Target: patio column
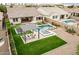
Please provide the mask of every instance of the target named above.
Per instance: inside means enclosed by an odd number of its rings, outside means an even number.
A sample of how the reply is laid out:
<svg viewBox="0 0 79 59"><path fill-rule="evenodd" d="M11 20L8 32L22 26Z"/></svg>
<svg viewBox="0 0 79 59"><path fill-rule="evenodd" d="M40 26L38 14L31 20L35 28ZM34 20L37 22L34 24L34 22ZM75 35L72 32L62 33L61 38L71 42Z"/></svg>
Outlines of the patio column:
<svg viewBox="0 0 79 59"><path fill-rule="evenodd" d="M33 21L36 21L36 17L33 17Z"/></svg>
<svg viewBox="0 0 79 59"><path fill-rule="evenodd" d="M38 27L38 39L40 39L40 29Z"/></svg>
<svg viewBox="0 0 79 59"><path fill-rule="evenodd" d="M21 18L18 18L18 23L21 23Z"/></svg>

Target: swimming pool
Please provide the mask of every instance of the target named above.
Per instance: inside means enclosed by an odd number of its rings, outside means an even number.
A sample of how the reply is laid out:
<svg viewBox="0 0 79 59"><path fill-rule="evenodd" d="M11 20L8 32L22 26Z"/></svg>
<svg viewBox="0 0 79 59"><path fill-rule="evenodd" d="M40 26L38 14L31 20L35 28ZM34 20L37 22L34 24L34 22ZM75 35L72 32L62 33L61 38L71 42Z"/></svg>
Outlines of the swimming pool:
<svg viewBox="0 0 79 59"><path fill-rule="evenodd" d="M62 22L62 23L66 25L74 25L75 23L74 19L64 19L60 21Z"/></svg>
<svg viewBox="0 0 79 59"><path fill-rule="evenodd" d="M52 29L52 30L56 28L56 27L50 24L45 24L38 26L38 28L36 29L40 29L40 33L46 36L47 35L52 34L52 33L47 31L47 30ZM36 31L37 31L38 30L36 30Z"/></svg>
<svg viewBox="0 0 79 59"><path fill-rule="evenodd" d="M44 31L50 29L55 29L55 26L54 26L50 24L42 24L44 25L39 25L37 29L40 29L40 31Z"/></svg>
<svg viewBox="0 0 79 59"><path fill-rule="evenodd" d="M38 30L39 29L42 31L53 28L53 26L46 24L44 25L42 25L38 26Z"/></svg>

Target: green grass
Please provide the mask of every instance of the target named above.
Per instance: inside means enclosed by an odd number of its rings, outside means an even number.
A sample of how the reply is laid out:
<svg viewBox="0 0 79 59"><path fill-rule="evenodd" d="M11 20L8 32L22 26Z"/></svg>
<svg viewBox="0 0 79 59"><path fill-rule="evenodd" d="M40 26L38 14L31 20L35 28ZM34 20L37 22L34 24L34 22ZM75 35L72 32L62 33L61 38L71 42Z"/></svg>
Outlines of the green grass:
<svg viewBox="0 0 79 59"><path fill-rule="evenodd" d="M15 28L20 28L18 27L22 24L20 23L12 26Z"/></svg>
<svg viewBox="0 0 79 59"><path fill-rule="evenodd" d="M11 25L8 19L5 20L7 21L5 21L7 29L10 29L11 27Z"/></svg>
<svg viewBox="0 0 79 59"><path fill-rule="evenodd" d="M13 28L11 28L11 30L15 43L17 51L18 54L21 55L39 55L51 50L56 48L64 44L65 44L67 43L58 37L56 36L53 36L39 40L37 40L37 41L26 44L24 44L21 38L19 38L21 37L17 35Z"/></svg>
<svg viewBox="0 0 79 59"><path fill-rule="evenodd" d="M8 34L10 46L11 53L12 55L16 55L17 53L16 52L16 48L14 43L12 34L11 29L11 25L8 19L7 18L5 22L6 24L6 28L8 32L9 36Z"/></svg>

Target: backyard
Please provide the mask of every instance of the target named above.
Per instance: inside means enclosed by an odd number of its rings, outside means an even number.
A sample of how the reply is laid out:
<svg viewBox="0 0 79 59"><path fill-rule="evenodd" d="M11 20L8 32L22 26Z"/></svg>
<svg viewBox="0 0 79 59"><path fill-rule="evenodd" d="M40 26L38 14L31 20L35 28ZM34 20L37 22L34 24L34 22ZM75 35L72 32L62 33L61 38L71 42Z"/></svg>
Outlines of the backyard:
<svg viewBox="0 0 79 59"><path fill-rule="evenodd" d="M9 27L11 31L13 38L16 49L18 55L39 55L49 51L63 45L67 43L61 39L60 38L56 36L52 36L45 38L43 38L43 39L32 42L25 44L23 42L20 36L16 34L16 33L13 27L10 28L9 25L10 27L10 25L7 21L8 25L7 24L8 29Z"/></svg>

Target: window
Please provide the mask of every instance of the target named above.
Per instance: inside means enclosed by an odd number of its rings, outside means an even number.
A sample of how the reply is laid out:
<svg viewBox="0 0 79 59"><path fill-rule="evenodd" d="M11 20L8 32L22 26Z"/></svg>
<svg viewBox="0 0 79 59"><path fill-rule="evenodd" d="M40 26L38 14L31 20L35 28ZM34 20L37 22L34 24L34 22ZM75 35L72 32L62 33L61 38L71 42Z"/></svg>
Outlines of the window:
<svg viewBox="0 0 79 59"><path fill-rule="evenodd" d="M13 18L13 22L15 22L15 18Z"/></svg>
<svg viewBox="0 0 79 59"><path fill-rule="evenodd" d="M18 18L13 18L13 22L18 22Z"/></svg>
<svg viewBox="0 0 79 59"><path fill-rule="evenodd" d="M72 17L72 12L71 15Z"/></svg>
<svg viewBox="0 0 79 59"><path fill-rule="evenodd" d="M57 16L56 17L57 19Z"/></svg>
<svg viewBox="0 0 79 59"><path fill-rule="evenodd" d="M64 15L62 15L61 14L60 19L64 19Z"/></svg>
<svg viewBox="0 0 79 59"><path fill-rule="evenodd" d="M57 16L54 16L51 18L56 19L57 19Z"/></svg>
<svg viewBox="0 0 79 59"><path fill-rule="evenodd" d="M17 23L18 22L18 18L16 18Z"/></svg>
<svg viewBox="0 0 79 59"><path fill-rule="evenodd" d="M66 16L67 17L68 17L67 13Z"/></svg>
<svg viewBox="0 0 79 59"><path fill-rule="evenodd" d="M73 16L75 16L75 13L73 13Z"/></svg>
<svg viewBox="0 0 79 59"><path fill-rule="evenodd" d="M42 20L44 18L42 17L36 17L36 20Z"/></svg>
<svg viewBox="0 0 79 59"><path fill-rule="evenodd" d="M52 18L54 19L54 15Z"/></svg>

